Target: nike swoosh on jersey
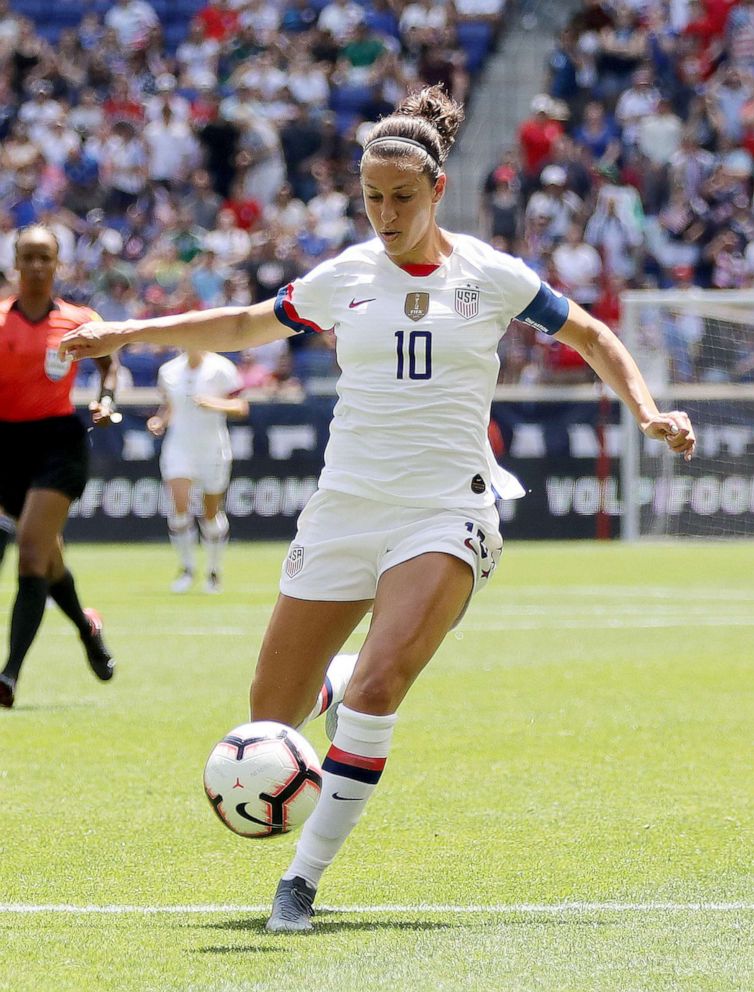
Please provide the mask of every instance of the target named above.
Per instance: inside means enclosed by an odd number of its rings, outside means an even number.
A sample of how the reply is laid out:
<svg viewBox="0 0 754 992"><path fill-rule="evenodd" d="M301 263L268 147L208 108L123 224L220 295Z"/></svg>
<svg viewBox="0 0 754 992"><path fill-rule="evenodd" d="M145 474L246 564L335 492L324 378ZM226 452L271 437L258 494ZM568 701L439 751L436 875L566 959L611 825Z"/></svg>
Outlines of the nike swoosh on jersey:
<svg viewBox="0 0 754 992"><path fill-rule="evenodd" d="M349 308L355 308L369 302L374 302L377 298L372 298L360 300L357 301L354 297L349 304Z"/></svg>
<svg viewBox="0 0 754 992"><path fill-rule="evenodd" d="M340 795L336 792L332 792L332 797L337 800L344 801L366 801L358 797L344 797Z"/></svg>

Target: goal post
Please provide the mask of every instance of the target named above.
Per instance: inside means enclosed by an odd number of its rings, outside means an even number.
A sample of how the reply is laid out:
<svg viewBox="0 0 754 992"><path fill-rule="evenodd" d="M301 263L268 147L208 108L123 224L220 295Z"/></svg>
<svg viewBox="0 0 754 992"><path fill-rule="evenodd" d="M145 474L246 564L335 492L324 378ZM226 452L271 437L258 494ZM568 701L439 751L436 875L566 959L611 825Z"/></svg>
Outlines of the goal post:
<svg viewBox="0 0 754 992"><path fill-rule="evenodd" d="M690 464L672 454L664 443L644 439L626 408L622 413L621 487L623 508L621 538L632 541L643 537L754 538L754 290L738 291L693 289L687 290L634 290L622 294L621 334L662 410L686 409L697 433L697 452Z"/></svg>

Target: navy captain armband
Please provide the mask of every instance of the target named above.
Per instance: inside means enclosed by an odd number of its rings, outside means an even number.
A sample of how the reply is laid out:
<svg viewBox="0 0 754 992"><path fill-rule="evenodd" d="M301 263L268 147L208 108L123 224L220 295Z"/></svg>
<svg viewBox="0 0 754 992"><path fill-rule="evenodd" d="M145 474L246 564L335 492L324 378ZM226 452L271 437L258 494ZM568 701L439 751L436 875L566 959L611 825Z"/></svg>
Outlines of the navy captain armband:
<svg viewBox="0 0 754 992"><path fill-rule="evenodd" d="M550 336L560 331L568 318L569 308L568 298L553 290L546 282L542 282L539 290L531 303L515 318Z"/></svg>

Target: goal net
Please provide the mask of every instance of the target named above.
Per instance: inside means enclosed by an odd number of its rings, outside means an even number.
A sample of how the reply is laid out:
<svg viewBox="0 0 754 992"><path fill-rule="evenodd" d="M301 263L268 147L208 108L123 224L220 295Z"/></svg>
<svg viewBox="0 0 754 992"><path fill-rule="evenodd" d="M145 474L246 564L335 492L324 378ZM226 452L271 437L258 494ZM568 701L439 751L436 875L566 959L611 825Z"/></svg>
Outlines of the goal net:
<svg viewBox="0 0 754 992"><path fill-rule="evenodd" d="M624 410L623 450L621 461L621 488L623 496L622 538L631 540L641 537L663 537L754 538L754 291L692 290L682 291L629 291L622 295L622 338L640 367L661 410L686 409L697 433L697 452L690 464L672 454L664 443L648 440L640 434L631 415Z"/></svg>

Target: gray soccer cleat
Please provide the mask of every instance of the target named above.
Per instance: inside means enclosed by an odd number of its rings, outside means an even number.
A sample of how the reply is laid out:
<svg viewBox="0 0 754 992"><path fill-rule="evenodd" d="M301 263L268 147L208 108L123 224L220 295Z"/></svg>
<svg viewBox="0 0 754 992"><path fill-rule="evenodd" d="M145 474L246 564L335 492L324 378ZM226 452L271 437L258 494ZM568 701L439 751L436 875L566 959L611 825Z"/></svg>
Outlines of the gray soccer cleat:
<svg viewBox="0 0 754 992"><path fill-rule="evenodd" d="M328 707L325 718L325 732L328 739L332 744L338 727L338 711L341 703L337 703Z"/></svg>
<svg viewBox="0 0 754 992"><path fill-rule="evenodd" d="M302 877L296 876L292 879L282 879L278 885L274 899L271 914L264 928L271 933L304 932L313 930L310 917L314 914L313 905L316 889Z"/></svg>

